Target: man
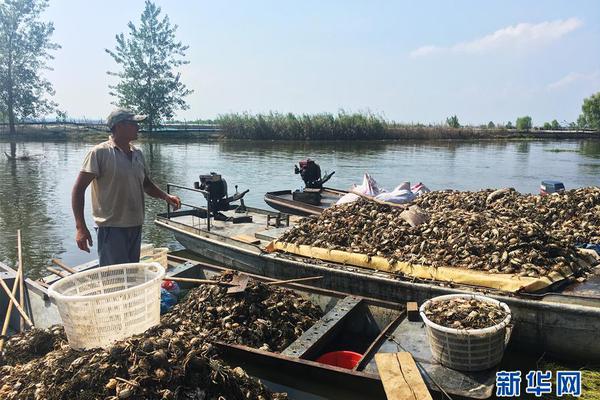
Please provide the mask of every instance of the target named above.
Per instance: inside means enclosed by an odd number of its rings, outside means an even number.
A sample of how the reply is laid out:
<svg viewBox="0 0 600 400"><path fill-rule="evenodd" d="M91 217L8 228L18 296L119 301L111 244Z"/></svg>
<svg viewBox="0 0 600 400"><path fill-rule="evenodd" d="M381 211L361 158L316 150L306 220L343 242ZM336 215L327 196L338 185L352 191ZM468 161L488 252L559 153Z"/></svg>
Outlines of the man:
<svg viewBox="0 0 600 400"><path fill-rule="evenodd" d="M144 120L146 116L136 115L128 109L117 108L107 117L107 124L112 133L109 140L93 147L87 154L72 191L72 207L76 224L76 242L80 249L89 252L93 242L84 218L85 189L92 183L92 204L94 221L97 226L98 252L100 266L124 263L139 262L141 239L141 231L144 218L144 192L153 197L164 200L176 209L180 208L181 202L179 198L165 193L151 181L141 151L130 144L138 138L139 122Z"/></svg>

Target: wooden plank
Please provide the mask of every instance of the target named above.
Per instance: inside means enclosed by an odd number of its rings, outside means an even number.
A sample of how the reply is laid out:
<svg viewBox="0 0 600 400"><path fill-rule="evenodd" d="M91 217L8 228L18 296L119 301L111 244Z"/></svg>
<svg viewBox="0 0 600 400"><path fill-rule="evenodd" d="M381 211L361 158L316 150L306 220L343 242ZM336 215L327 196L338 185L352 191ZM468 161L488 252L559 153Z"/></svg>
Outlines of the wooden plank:
<svg viewBox="0 0 600 400"><path fill-rule="evenodd" d="M412 322L416 322L420 321L420 317L418 305L416 302L406 302L408 320Z"/></svg>
<svg viewBox="0 0 600 400"><path fill-rule="evenodd" d="M375 359L377 366L386 394L388 400L433 400L410 353L406 352L399 353L379 353L375 355Z"/></svg>
<svg viewBox="0 0 600 400"><path fill-rule="evenodd" d="M260 244L260 240L250 235L245 234L241 234L239 235L230 237L235 240L236 240L249 244Z"/></svg>

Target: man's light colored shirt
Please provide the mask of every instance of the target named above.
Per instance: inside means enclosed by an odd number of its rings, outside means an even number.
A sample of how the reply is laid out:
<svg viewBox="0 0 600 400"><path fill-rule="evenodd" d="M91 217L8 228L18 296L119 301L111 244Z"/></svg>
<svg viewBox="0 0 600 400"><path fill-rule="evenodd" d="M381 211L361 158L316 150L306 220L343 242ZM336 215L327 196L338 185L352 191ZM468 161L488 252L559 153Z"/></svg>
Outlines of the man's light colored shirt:
<svg viewBox="0 0 600 400"><path fill-rule="evenodd" d="M99 226L106 227L130 227L142 225L144 220L144 192L143 183L147 173L144 157L140 150L131 146L132 154L131 159L110 139L95 146L87 153L80 171L94 174L95 178L92 182L92 211L95 223Z"/></svg>

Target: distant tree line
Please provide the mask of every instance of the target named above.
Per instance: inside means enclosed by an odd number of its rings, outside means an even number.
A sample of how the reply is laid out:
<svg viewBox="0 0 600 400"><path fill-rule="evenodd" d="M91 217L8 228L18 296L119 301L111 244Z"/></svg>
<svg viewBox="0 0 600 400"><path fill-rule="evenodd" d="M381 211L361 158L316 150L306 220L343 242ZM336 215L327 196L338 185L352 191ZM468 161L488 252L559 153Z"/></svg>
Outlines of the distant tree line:
<svg viewBox="0 0 600 400"><path fill-rule="evenodd" d="M570 129L568 130L587 129L600 131L600 92L599 92L583 100L582 111L576 122L565 122L561 124L555 119L550 122L545 122L540 128L547 130L555 130ZM494 129L498 128L511 129L516 129L520 131L528 131L534 128L531 116L517 117L514 127L510 120L505 125L495 124L492 120L486 125L478 126L482 128ZM446 127L457 129L462 127L456 115L446 118Z"/></svg>
<svg viewBox="0 0 600 400"><path fill-rule="evenodd" d="M188 109L185 97L193 93L182 82L178 67L188 63L185 59L187 47L175 39L177 26L170 23L168 16L160 18L161 9L151 1L146 0L139 24L128 23L129 33L116 35L117 44L114 50L105 49L121 69L107 74L118 78L118 83L109 86L109 93L116 98L114 105L130 108L139 113L148 115L147 128L151 131L163 120L172 118L176 109ZM52 84L43 76L43 71L51 69L47 62L53 59L53 51L61 47L51 40L54 29L52 22L42 21L42 15L48 6L48 0L2 0L0 4L0 120L9 124L8 132L11 137L11 155L14 159L16 151L15 123L33 118L38 118L53 112L57 114L57 120L67 121L67 113L57 109L58 105L51 99L54 94Z"/></svg>

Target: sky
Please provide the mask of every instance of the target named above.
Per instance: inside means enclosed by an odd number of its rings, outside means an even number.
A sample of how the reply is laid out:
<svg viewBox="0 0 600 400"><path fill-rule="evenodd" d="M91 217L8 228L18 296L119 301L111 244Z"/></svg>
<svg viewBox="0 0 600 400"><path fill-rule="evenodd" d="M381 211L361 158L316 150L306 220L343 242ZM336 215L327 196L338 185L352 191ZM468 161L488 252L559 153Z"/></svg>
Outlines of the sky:
<svg viewBox="0 0 600 400"><path fill-rule="evenodd" d="M175 113L179 120L211 119L228 112L262 113L271 111L300 113L339 112L371 112L397 122L442 123L449 115L457 115L462 124L515 121L518 116L530 115L536 125L550 120L574 121L580 113L583 99L600 90L600 2L596 0L442 1L358 1L348 0L312 1L188 1L163 0L155 2L177 27L177 38L189 47L187 54L189 64L181 68L182 81L195 92L187 98L190 109ZM109 0L99 1L51 0L44 17L55 24L54 40L63 47L54 53L53 70L47 73L56 91L55 99L71 118L103 119L113 107L108 85L115 80L105 73L119 69L104 49L116 47L115 34L128 32L127 22L138 23L144 6L143 0Z"/></svg>

